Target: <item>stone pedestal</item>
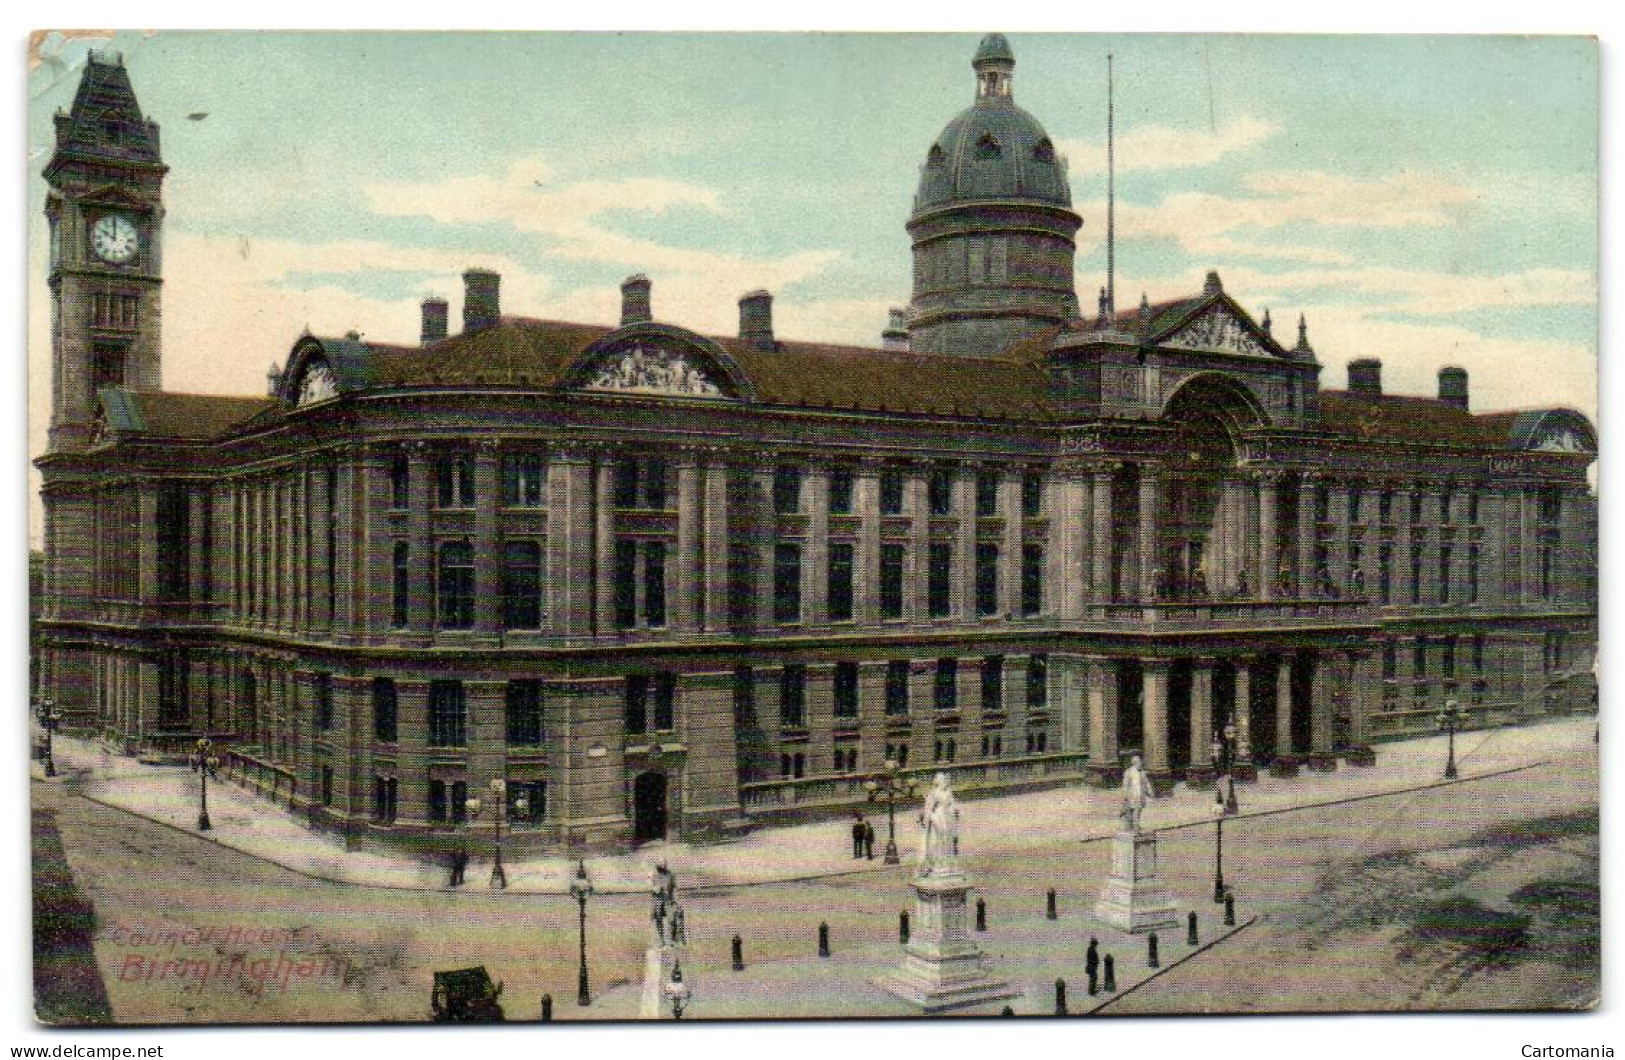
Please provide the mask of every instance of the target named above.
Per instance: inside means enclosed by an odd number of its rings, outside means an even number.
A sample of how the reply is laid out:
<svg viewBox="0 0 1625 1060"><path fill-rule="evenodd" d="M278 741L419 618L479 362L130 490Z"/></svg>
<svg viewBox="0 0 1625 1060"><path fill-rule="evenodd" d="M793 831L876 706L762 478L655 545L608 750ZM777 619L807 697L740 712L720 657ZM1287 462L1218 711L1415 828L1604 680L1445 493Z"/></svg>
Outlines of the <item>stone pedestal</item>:
<svg viewBox="0 0 1625 1060"><path fill-rule="evenodd" d="M656 945L648 948L646 952L644 978L639 1015L639 1019L658 1020L665 1017L665 985L670 979L673 966L683 955L683 947L670 945L662 946Z"/></svg>
<svg viewBox="0 0 1625 1060"><path fill-rule="evenodd" d="M1178 927L1179 917L1170 894L1159 874L1156 837L1151 833L1120 831L1113 837L1110 872L1095 907L1095 916L1102 921L1130 933L1144 932L1166 927Z"/></svg>
<svg viewBox="0 0 1625 1060"><path fill-rule="evenodd" d="M1018 996L1022 992L993 976L988 962L971 936L968 912L969 878L961 870L940 868L931 876L915 876L916 903L909 942L905 946L902 967L876 979L874 984L930 1013Z"/></svg>

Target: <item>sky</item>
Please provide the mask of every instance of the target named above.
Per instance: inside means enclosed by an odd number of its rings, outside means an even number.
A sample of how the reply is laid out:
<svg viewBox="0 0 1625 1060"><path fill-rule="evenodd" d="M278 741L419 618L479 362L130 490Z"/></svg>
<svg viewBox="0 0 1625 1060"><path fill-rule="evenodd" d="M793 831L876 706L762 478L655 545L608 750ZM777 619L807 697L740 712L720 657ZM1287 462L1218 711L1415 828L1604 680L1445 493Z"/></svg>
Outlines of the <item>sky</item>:
<svg viewBox="0 0 1625 1060"><path fill-rule="evenodd" d="M910 254L905 225L923 157L942 127L973 100L975 34L163 33L66 40L50 34L31 57L28 124L29 450L43 452L50 402L43 166L51 154L51 113L70 104L89 47L121 51L145 114L161 124L165 162L164 387L185 392L258 393L303 330L414 343L423 296L444 295L460 320L461 271L475 265L501 272L505 313L607 323L618 320L620 280L636 271L652 277L655 317L702 331L732 333L741 292L770 288L780 336L876 345L889 307L908 303ZM1104 280L1106 55L1116 67L1118 305L1197 293L1209 268L1255 316L1269 308L1280 336L1304 313L1327 387L1342 388L1348 359L1380 356L1388 391L1433 394L1441 365L1467 368L1475 411L1556 403L1596 416L1598 52L1586 37L1012 34L1015 101L1037 117L1068 159L1074 206L1083 219L1075 273L1084 307Z"/></svg>

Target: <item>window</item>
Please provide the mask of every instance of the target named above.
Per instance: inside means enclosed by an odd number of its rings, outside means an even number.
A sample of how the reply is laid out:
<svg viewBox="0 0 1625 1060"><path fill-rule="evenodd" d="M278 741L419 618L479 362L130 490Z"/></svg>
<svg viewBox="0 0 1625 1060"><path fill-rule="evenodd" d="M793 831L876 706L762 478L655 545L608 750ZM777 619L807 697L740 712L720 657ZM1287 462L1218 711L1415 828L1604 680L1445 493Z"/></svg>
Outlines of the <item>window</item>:
<svg viewBox="0 0 1625 1060"><path fill-rule="evenodd" d="M858 665L853 662L840 662L835 665L833 684L833 715L838 718L856 718L859 713L859 674Z"/></svg>
<svg viewBox="0 0 1625 1060"><path fill-rule="evenodd" d="M830 621L837 622L850 621L853 616L854 545L849 542L830 543L827 575L828 613Z"/></svg>
<svg viewBox="0 0 1625 1060"><path fill-rule="evenodd" d="M391 507L396 510L404 510L410 507L410 466L408 456L404 453L397 453L392 456L390 473L391 477Z"/></svg>
<svg viewBox="0 0 1625 1060"><path fill-rule="evenodd" d="M998 499L999 473L991 470L982 470L977 473L975 484L975 497L976 513L978 517L995 517L998 513Z"/></svg>
<svg viewBox="0 0 1625 1060"><path fill-rule="evenodd" d="M409 545L405 542L396 542L393 548L392 617L392 625L396 628L403 628L408 625L411 574L409 561L410 555Z"/></svg>
<svg viewBox="0 0 1625 1060"><path fill-rule="evenodd" d="M518 824L538 824L545 818L546 808L546 785L544 781L534 780L532 781L508 781L506 786L507 800L507 815L510 822ZM519 807L522 800L526 808L522 813Z"/></svg>
<svg viewBox="0 0 1625 1060"><path fill-rule="evenodd" d="M637 542L629 540L617 540L615 544L614 583L614 619L617 628L626 629L636 625L636 576Z"/></svg>
<svg viewBox="0 0 1625 1060"><path fill-rule="evenodd" d="M1361 519L1361 512L1363 497L1363 489L1356 487L1350 487L1347 496L1347 503L1348 521L1352 524L1358 524Z"/></svg>
<svg viewBox="0 0 1625 1060"><path fill-rule="evenodd" d="M1467 514L1468 522L1473 525L1477 525L1480 521L1480 495L1476 490L1468 493Z"/></svg>
<svg viewBox="0 0 1625 1060"><path fill-rule="evenodd" d="M94 344L93 383L96 390L106 387L125 385L125 365L128 346L123 343L99 343Z"/></svg>
<svg viewBox="0 0 1625 1060"><path fill-rule="evenodd" d="M189 660L184 651L169 651L160 670L159 707L159 722L162 728L184 728L190 723L189 682Z"/></svg>
<svg viewBox="0 0 1625 1060"><path fill-rule="evenodd" d="M620 460L615 464L613 472L612 491L613 506L617 508L635 508L637 504L638 470L636 460Z"/></svg>
<svg viewBox="0 0 1625 1060"><path fill-rule="evenodd" d="M1485 637L1481 633L1473 636L1471 644L1471 664L1475 675L1481 675L1484 670L1484 659Z"/></svg>
<svg viewBox="0 0 1625 1060"><path fill-rule="evenodd" d="M157 570L159 595L165 600L185 600L190 594L190 577L192 532L190 516L190 496L186 487L166 485L158 491L155 530L157 546Z"/></svg>
<svg viewBox="0 0 1625 1060"><path fill-rule="evenodd" d="M440 780L431 780L429 786L428 817L431 822L438 823L445 823L448 819L448 794L445 782Z"/></svg>
<svg viewBox="0 0 1625 1060"><path fill-rule="evenodd" d="M667 467L663 462L650 460L644 467L644 507L651 510L667 510Z"/></svg>
<svg viewBox="0 0 1625 1060"><path fill-rule="evenodd" d="M1036 518L1042 515L1043 491L1044 480L1042 473L1031 471L1024 474L1022 481L1022 508L1024 517Z"/></svg>
<svg viewBox="0 0 1625 1060"><path fill-rule="evenodd" d="M331 766L325 764L320 767L320 801L323 806L331 806L333 802L333 790L334 772Z"/></svg>
<svg viewBox="0 0 1625 1060"><path fill-rule="evenodd" d="M801 511L801 488L802 476L800 468L793 466L780 466L775 469L773 485L773 501L775 513L784 514L792 514Z"/></svg>
<svg viewBox="0 0 1625 1060"><path fill-rule="evenodd" d="M1413 647L1413 677L1418 680L1426 679L1427 673L1427 640L1423 637L1417 637Z"/></svg>
<svg viewBox="0 0 1625 1060"><path fill-rule="evenodd" d="M882 515L903 515L904 499L904 480L901 472L893 470L883 471L880 477L880 509Z"/></svg>
<svg viewBox="0 0 1625 1060"><path fill-rule="evenodd" d="M833 767L835 773L849 773L856 772L858 765L859 752L857 744L848 742L835 745L833 753Z"/></svg>
<svg viewBox="0 0 1625 1060"><path fill-rule="evenodd" d="M1397 645L1391 641L1384 644L1382 659L1382 676L1384 680L1393 680L1397 678Z"/></svg>
<svg viewBox="0 0 1625 1060"><path fill-rule="evenodd" d="M429 745L439 747L460 747L466 744L466 709L463 684L458 681L439 680L430 683Z"/></svg>
<svg viewBox="0 0 1625 1060"><path fill-rule="evenodd" d="M775 546L774 561L774 616L777 623L794 623L800 621L801 589L801 550L799 544L781 542Z"/></svg>
<svg viewBox="0 0 1625 1060"><path fill-rule="evenodd" d="M1448 524L1452 522L1453 495L1447 490L1440 494L1440 524Z"/></svg>
<svg viewBox="0 0 1625 1060"><path fill-rule="evenodd" d="M538 543L531 541L509 541L504 547L503 590L504 626L509 629L538 629L541 623L542 552Z"/></svg>
<svg viewBox="0 0 1625 1060"><path fill-rule="evenodd" d="M954 476L951 468L939 467L932 470L928 482L928 502L930 514L937 516L945 516L953 514L953 494Z"/></svg>
<svg viewBox="0 0 1625 1060"><path fill-rule="evenodd" d="M1029 657L1026 682L1027 706L1029 711L1045 711L1048 705L1047 690L1047 655L1036 654Z"/></svg>
<svg viewBox="0 0 1625 1060"><path fill-rule="evenodd" d="M931 618L948 617L951 607L950 585L952 562L952 544L945 542L932 542L929 546L928 579L928 611Z"/></svg>
<svg viewBox="0 0 1625 1060"><path fill-rule="evenodd" d="M1456 675L1456 639L1452 637L1444 640L1441 646L1441 675L1447 679L1453 679Z"/></svg>
<svg viewBox="0 0 1625 1060"><path fill-rule="evenodd" d="M983 661L981 672L981 688L982 710L985 714L1000 713L1003 709L1003 694L1004 660L1002 656L988 656Z"/></svg>
<svg viewBox="0 0 1625 1060"><path fill-rule="evenodd" d="M1379 497L1379 521L1383 524L1391 524L1393 512L1394 491L1390 490L1383 490Z"/></svg>
<svg viewBox="0 0 1625 1060"><path fill-rule="evenodd" d="M666 598L666 543L659 541L644 542L644 618L646 626L650 628L664 627L667 619Z"/></svg>
<svg viewBox="0 0 1625 1060"><path fill-rule="evenodd" d="M1477 603L1479 599L1479 591L1480 546L1476 544L1468 545L1466 574L1467 580L1467 603Z"/></svg>
<svg viewBox="0 0 1625 1060"><path fill-rule="evenodd" d="M806 670L803 664L790 664L783 667L780 677L780 719L782 727L793 728L800 728L805 726L805 700Z"/></svg>
<svg viewBox="0 0 1625 1060"><path fill-rule="evenodd" d="M881 619L900 619L903 614L904 557L904 545L896 543L882 543L880 551L879 603Z"/></svg>
<svg viewBox="0 0 1625 1060"><path fill-rule="evenodd" d="M939 711L951 711L957 708L957 660L952 658L937 659L935 674L933 699L935 709Z"/></svg>
<svg viewBox="0 0 1625 1060"><path fill-rule="evenodd" d="M998 141L990 134L985 134L977 142L974 151L976 160L995 160L1002 157L1002 149Z"/></svg>
<svg viewBox="0 0 1625 1060"><path fill-rule="evenodd" d="M977 614L985 618L998 614L998 574L999 546L991 543L977 543L975 555L975 585Z"/></svg>
<svg viewBox="0 0 1625 1060"><path fill-rule="evenodd" d="M502 467L502 498L504 506L511 507L535 508L542 506L544 464L541 455L533 453L517 453L504 455Z"/></svg>
<svg viewBox="0 0 1625 1060"><path fill-rule="evenodd" d="M386 678L375 678L372 684L372 696L373 726L375 739L381 742L392 743L397 742L398 712L398 704L396 687L393 680Z"/></svg>
<svg viewBox="0 0 1625 1060"><path fill-rule="evenodd" d="M1413 492L1410 496L1410 522L1414 524L1421 523L1423 518L1424 497L1418 492Z"/></svg>
<svg viewBox="0 0 1625 1060"><path fill-rule="evenodd" d="M456 781L449 784L442 780L435 779L430 781L429 802L429 821L436 823L451 823L455 824L463 822L466 816L467 791L465 781Z"/></svg>
<svg viewBox="0 0 1625 1060"><path fill-rule="evenodd" d="M1414 544L1411 551L1411 562L1409 594L1411 603L1420 604L1422 600L1422 572L1423 562L1422 549Z"/></svg>
<svg viewBox="0 0 1625 1060"><path fill-rule="evenodd" d="M1393 556L1393 545L1383 544L1379 548L1378 585L1378 600L1385 605L1391 602L1391 591Z"/></svg>
<svg viewBox="0 0 1625 1060"><path fill-rule="evenodd" d="M510 680L506 687L506 742L513 746L540 746L543 736L541 686L537 679Z"/></svg>
<svg viewBox="0 0 1625 1060"><path fill-rule="evenodd" d="M838 466L831 469L829 477L829 513L847 516L853 512L854 474L850 467Z"/></svg>
<svg viewBox="0 0 1625 1060"><path fill-rule="evenodd" d="M437 595L439 627L445 629L467 629L473 626L474 596L474 572L472 548L466 541L454 541L441 544L439 565L437 572Z"/></svg>
<svg viewBox="0 0 1625 1060"><path fill-rule="evenodd" d="M1451 581L1452 548L1447 545L1440 548L1438 558L1438 598L1440 603L1448 603L1450 599Z"/></svg>
<svg viewBox="0 0 1625 1060"><path fill-rule="evenodd" d="M373 780L373 816L379 823L392 824L396 818L398 803L396 778L374 775Z"/></svg>
<svg viewBox="0 0 1625 1060"><path fill-rule="evenodd" d="M323 672L315 675L314 706L314 724L317 731L327 731L333 728L333 719L332 674Z"/></svg>
<svg viewBox="0 0 1625 1060"><path fill-rule="evenodd" d="M1035 543L1023 544L1022 553L1021 590L1021 612L1024 617L1037 616L1043 609L1043 591L1044 545Z"/></svg>
<svg viewBox="0 0 1625 1060"><path fill-rule="evenodd" d="M1537 587L1539 599L1550 600L1553 595L1552 569L1553 565L1553 548L1548 542L1541 542L1538 551L1538 580Z"/></svg>
<svg viewBox="0 0 1625 1060"><path fill-rule="evenodd" d="M668 732L674 729L676 690L676 674L667 670L655 674L653 684L652 711L651 725L655 732Z"/></svg>
<svg viewBox="0 0 1625 1060"><path fill-rule="evenodd" d="M135 295L121 294L97 293L92 295L92 323L94 327L113 329L132 329L138 325L139 298Z"/></svg>
<svg viewBox="0 0 1625 1060"><path fill-rule="evenodd" d="M647 707L649 688L649 676L644 674L628 674L624 681L624 719L626 732L630 735L644 734L647 730Z"/></svg>
<svg viewBox="0 0 1625 1060"><path fill-rule="evenodd" d="M753 669L748 666L736 667L733 676L733 697L736 728L743 729L756 727L758 723L756 711L755 688L755 678Z"/></svg>
<svg viewBox="0 0 1625 1060"><path fill-rule="evenodd" d="M435 465L437 496L437 506L441 508L465 508L474 506L474 474L472 454L464 452L442 454L436 460Z"/></svg>
<svg viewBox="0 0 1625 1060"><path fill-rule="evenodd" d="M909 711L909 686L910 664L905 660L894 660L887 663L885 694L885 711L888 716L906 715Z"/></svg>
<svg viewBox="0 0 1625 1060"><path fill-rule="evenodd" d="M1316 487L1314 499L1315 522L1320 523L1330 522L1330 490L1328 486L1322 485Z"/></svg>

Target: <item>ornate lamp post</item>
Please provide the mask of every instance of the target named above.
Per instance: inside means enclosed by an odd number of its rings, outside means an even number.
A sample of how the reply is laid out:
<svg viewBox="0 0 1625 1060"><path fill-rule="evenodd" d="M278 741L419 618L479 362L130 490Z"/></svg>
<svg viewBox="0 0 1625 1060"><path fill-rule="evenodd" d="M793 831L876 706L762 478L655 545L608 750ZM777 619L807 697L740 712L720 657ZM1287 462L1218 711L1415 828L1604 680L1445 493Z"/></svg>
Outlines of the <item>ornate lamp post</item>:
<svg viewBox="0 0 1625 1060"><path fill-rule="evenodd" d="M37 713L38 719L45 734L44 761L44 773L46 777L55 777L53 745L53 735L63 719L62 714L55 709L54 700L48 697L41 701Z"/></svg>
<svg viewBox="0 0 1625 1060"><path fill-rule="evenodd" d="M898 801L913 798L916 786L915 780L902 775L900 765L897 761L889 759L884 763L884 772L864 783L869 802L886 804L888 815L888 837L883 860L885 864L892 865L900 864L900 860L895 840L895 806Z"/></svg>
<svg viewBox="0 0 1625 1060"><path fill-rule="evenodd" d="M579 913L579 937L580 941L578 987L578 1006L587 1006L591 1003L585 932L585 913L587 900L594 893L594 887L586 872L583 860L578 860L578 871L570 885L570 894L578 901Z"/></svg>
<svg viewBox="0 0 1625 1060"><path fill-rule="evenodd" d="M200 806L197 826L199 831L208 831L212 828L207 805L207 785L210 778L217 775L220 759L211 753L212 744L208 737L198 739L195 749L189 757L191 769L200 776Z"/></svg>
<svg viewBox="0 0 1625 1060"><path fill-rule="evenodd" d="M1447 745L1448 749L1447 762L1444 774L1444 779L1456 779L1458 774L1454 752L1454 736L1464 716L1456 699L1447 699L1443 709L1435 716L1438 729L1447 733Z"/></svg>
<svg viewBox="0 0 1625 1060"><path fill-rule="evenodd" d="M1228 719L1222 730L1222 773L1225 779L1225 800L1226 812L1231 815L1239 815L1239 803L1237 798L1234 774L1234 766L1237 755L1237 730L1233 719Z"/></svg>
<svg viewBox="0 0 1625 1060"><path fill-rule="evenodd" d="M1214 803L1211 809L1215 820L1216 831L1214 887L1213 900L1220 903L1224 901L1227 889L1224 881L1222 856L1223 846L1223 824L1226 814L1226 807L1222 800Z"/></svg>
<svg viewBox="0 0 1625 1060"><path fill-rule="evenodd" d="M1226 816L1238 814L1239 810L1232 773L1232 758L1235 735L1234 723L1227 721L1221 732L1214 735L1211 747L1213 758L1220 773L1215 782L1215 800L1212 809L1215 821L1215 851L1214 902L1224 902L1227 891L1223 875L1222 849L1223 845L1223 822Z"/></svg>
<svg viewBox="0 0 1625 1060"><path fill-rule="evenodd" d="M674 1020L681 1020L684 1011L691 997L691 988L684 982L680 960L674 963L670 981L664 985L664 992L671 1006Z"/></svg>
<svg viewBox="0 0 1625 1060"><path fill-rule="evenodd" d="M501 778L493 778L490 783L490 804L494 820L494 861L490 884L493 889L505 889L507 882L502 856L502 821L507 809L506 782ZM482 808L481 799L472 796L465 802L471 821L479 816ZM515 803L515 810L522 816L528 811L528 799L522 796Z"/></svg>

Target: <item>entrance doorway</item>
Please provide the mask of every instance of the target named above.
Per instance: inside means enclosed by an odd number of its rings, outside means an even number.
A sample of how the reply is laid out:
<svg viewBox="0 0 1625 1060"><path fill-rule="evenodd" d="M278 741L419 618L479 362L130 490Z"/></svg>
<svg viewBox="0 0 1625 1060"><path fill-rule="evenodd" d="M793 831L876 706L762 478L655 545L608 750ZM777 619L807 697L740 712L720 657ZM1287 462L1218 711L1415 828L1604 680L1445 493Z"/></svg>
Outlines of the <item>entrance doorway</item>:
<svg viewBox="0 0 1625 1060"><path fill-rule="evenodd" d="M667 802L668 780L664 773L650 771L636 776L633 787L634 821L634 837L637 842L645 842L665 838L667 833Z"/></svg>

